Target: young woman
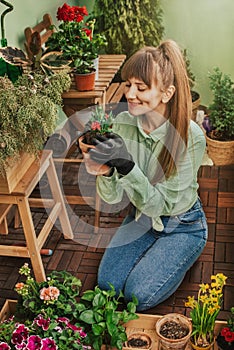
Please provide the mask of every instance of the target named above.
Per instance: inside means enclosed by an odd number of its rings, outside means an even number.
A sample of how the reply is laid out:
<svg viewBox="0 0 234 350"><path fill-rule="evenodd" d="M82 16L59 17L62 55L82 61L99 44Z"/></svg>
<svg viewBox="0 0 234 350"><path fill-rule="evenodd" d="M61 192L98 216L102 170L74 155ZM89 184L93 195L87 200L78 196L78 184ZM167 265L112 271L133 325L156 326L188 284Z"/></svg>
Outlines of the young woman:
<svg viewBox="0 0 234 350"><path fill-rule="evenodd" d="M186 68L180 48L173 40L167 40L156 48L146 47L134 54L126 63L122 71L122 76L126 83L125 94L128 106L128 111L120 113L115 120L112 133L107 137L96 139L97 148L90 151L91 158L100 163L107 163L110 168L109 174L97 177L97 190L103 200L109 203L117 203L122 200L125 192L134 208L113 237L103 256L98 273L98 283L101 288L108 289L110 281L117 290L122 290L128 301L134 293L139 300L138 311L149 309L160 303L173 294L183 280L186 272L199 257L206 243L207 237L207 222L197 192L197 172L201 164L205 148L205 139L202 131L196 123L191 121L192 107L190 91Z"/></svg>

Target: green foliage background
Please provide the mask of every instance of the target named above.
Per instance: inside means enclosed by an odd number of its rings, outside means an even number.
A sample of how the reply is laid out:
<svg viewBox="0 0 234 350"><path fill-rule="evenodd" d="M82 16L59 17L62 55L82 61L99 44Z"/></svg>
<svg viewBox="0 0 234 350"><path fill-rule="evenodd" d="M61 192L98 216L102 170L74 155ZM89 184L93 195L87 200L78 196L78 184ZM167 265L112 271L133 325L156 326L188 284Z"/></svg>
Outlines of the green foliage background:
<svg viewBox="0 0 234 350"><path fill-rule="evenodd" d="M162 22L162 11L159 0L147 0L143 1L139 0L120 0L116 1L102 0L95 0L93 14L96 19L95 32L104 33L108 42L106 49L106 53L115 54L126 54L128 58L130 56L139 49L144 46L157 46L162 39L164 32L164 28Z"/></svg>

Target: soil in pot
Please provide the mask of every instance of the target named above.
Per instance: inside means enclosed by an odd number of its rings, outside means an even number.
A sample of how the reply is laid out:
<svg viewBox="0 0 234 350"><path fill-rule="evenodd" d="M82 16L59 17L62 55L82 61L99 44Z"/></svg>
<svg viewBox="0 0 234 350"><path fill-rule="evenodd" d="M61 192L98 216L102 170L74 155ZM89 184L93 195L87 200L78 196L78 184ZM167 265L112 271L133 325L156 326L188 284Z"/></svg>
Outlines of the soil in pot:
<svg viewBox="0 0 234 350"><path fill-rule="evenodd" d="M184 350L188 344L192 331L192 324L190 320L186 317L180 314L176 313L173 313L165 315L156 322L156 332L159 339L159 350L169 350L173 349L180 350Z"/></svg>
<svg viewBox="0 0 234 350"><path fill-rule="evenodd" d="M180 339L184 337L189 333L189 329L186 327L173 321L168 321L164 324L163 324L160 330L160 334L164 337L170 339Z"/></svg>
<svg viewBox="0 0 234 350"><path fill-rule="evenodd" d="M128 336L128 339L125 345L125 347L131 348L146 349L150 349L152 344L152 340L151 340L150 336L143 332L136 332L138 333L133 333Z"/></svg>

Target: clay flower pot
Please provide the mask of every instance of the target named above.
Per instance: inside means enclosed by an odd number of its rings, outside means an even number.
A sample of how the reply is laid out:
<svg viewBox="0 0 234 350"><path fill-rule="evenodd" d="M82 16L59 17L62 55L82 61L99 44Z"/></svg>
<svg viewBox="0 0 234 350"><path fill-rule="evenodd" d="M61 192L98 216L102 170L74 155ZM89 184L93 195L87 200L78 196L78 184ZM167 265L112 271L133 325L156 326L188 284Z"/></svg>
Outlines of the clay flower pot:
<svg viewBox="0 0 234 350"><path fill-rule="evenodd" d="M95 148L95 146L94 145L90 145L83 142L84 140L85 135L84 135L80 137L78 141L80 150L81 150L84 160L86 169L89 174L94 175L104 175L108 173L110 169L110 167L104 164L101 164L97 163L91 159L89 154L89 150Z"/></svg>
<svg viewBox="0 0 234 350"><path fill-rule="evenodd" d="M79 74L74 72L74 76L76 87L78 91L89 91L94 90L95 86L95 78L96 72L94 69L92 72L84 74Z"/></svg>
<svg viewBox="0 0 234 350"><path fill-rule="evenodd" d="M156 333L159 340L159 350L167 350L169 349L184 350L188 343L192 332L192 323L187 317L177 313L172 313L164 316L159 319L156 323ZM165 330L165 326L166 328L169 324L170 332L170 338L165 336L166 331ZM181 330L177 329L176 330L177 326L182 326ZM172 329L175 328L175 332L173 334Z"/></svg>

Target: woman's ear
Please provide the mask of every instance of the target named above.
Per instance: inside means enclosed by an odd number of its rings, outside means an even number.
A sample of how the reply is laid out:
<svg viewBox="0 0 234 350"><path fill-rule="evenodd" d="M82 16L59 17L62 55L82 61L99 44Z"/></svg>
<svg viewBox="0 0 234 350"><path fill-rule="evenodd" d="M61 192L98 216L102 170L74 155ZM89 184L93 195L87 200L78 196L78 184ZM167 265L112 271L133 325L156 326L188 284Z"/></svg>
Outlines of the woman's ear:
<svg viewBox="0 0 234 350"><path fill-rule="evenodd" d="M175 90L176 90L174 85L170 85L166 90L166 91L163 92L162 97L162 102L164 103L168 103L170 99L171 99L175 92Z"/></svg>

